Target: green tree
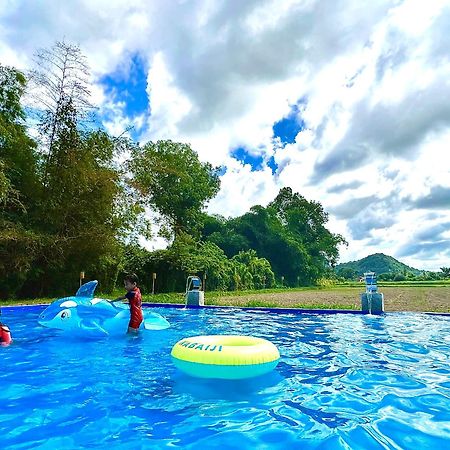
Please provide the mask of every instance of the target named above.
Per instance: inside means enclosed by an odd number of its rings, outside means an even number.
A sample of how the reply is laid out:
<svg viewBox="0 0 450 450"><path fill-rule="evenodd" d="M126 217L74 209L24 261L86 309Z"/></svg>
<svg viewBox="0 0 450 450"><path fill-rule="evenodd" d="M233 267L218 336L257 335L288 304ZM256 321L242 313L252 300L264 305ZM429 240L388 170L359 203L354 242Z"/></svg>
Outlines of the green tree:
<svg viewBox="0 0 450 450"><path fill-rule="evenodd" d="M282 188L274 201L270 203L268 207L274 209L276 214L279 219L293 235L296 241L304 245L312 260L312 263L320 273L323 267L335 266L339 255L338 248L339 244L347 244L342 235L332 233L324 226L328 220L328 215L323 209L322 205L318 202L306 200L304 197L297 193L293 193L291 187Z"/></svg>
<svg viewBox="0 0 450 450"><path fill-rule="evenodd" d="M133 144L122 138L113 138L103 131L88 129L84 126L87 115L92 109L89 87L89 69L79 47L63 42L57 42L50 50L40 50L37 56L39 65L32 73L32 81L37 90L34 97L36 107L41 108L39 113L41 137L44 144L41 149L44 162L42 173L43 185L36 225L40 232L51 237L50 243L40 253L36 262L40 272L29 278L28 290L37 289L36 295L44 291L55 292L72 289L80 271L104 274L103 287L110 288L112 283L106 283L106 278L119 272L123 255L122 244L132 233L135 237L142 228L137 217L142 216L143 208L135 204L124 179L125 170L116 163L117 156L122 152L131 152Z"/></svg>
<svg viewBox="0 0 450 450"><path fill-rule="evenodd" d="M267 259L270 263L277 277L284 276L288 283L294 285L297 279L297 276L301 276L302 283L307 284L311 282L311 279L308 267L308 256L303 247L299 244L282 224L271 209L258 206L253 206L249 212L240 217L231 220L230 225L236 232L244 237L249 244L249 248L255 250L259 256Z"/></svg>
<svg viewBox="0 0 450 450"><path fill-rule="evenodd" d="M349 267L345 267L341 269L336 271L338 276L339 276L347 280L357 280L358 278L358 274L356 270Z"/></svg>
<svg viewBox="0 0 450 450"><path fill-rule="evenodd" d="M283 188L274 200L265 208L261 206L254 206L244 215L227 221L223 219L210 218L206 221L203 229L204 239L214 243L224 250L227 256L231 257L242 251L255 250L258 256L268 260L277 278L284 277L284 283L294 287L298 284L307 285L313 283L320 278L327 276L336 262L338 255L338 245L346 243L342 236L332 233L325 227L328 217L319 202L310 202L289 188Z"/></svg>
<svg viewBox="0 0 450 450"><path fill-rule="evenodd" d="M246 251L241 251L231 259L242 264L243 264L247 269L251 276L251 284L256 289L261 289L273 287L275 283L275 277L270 264L268 260L264 258L259 258L255 250L250 250Z"/></svg>
<svg viewBox="0 0 450 450"><path fill-rule="evenodd" d="M22 209L32 202L30 198L35 194L37 187L36 162L37 162L36 145L34 141L27 136L24 123L25 115L20 102L26 86L26 80L23 74L15 69L0 65L0 197L3 201Z"/></svg>
<svg viewBox="0 0 450 450"><path fill-rule="evenodd" d="M0 116L4 124L9 123L9 124L16 123L25 118L25 114L21 105L20 101L25 89L26 83L26 78L21 72L11 67L0 65ZM3 132L2 134L2 140L4 137Z"/></svg>
<svg viewBox="0 0 450 450"><path fill-rule="evenodd" d="M209 242L199 242L189 235L185 233L181 232L175 238L170 247L164 250L160 250L149 253L143 272L147 279L152 272L157 273L156 288L157 292L171 292L184 290L187 275L197 274L203 278L206 272L207 276L207 290L226 290L230 288L232 268L230 262L226 257L221 249L214 244Z"/></svg>
<svg viewBox="0 0 450 450"><path fill-rule="evenodd" d="M271 287L274 283L274 274L267 260L258 257L254 251L243 252L231 259L227 258L222 249L213 243L206 241L202 242L185 233L181 232L176 237L173 242L167 249L149 252L136 246L128 246L126 252L126 263L123 269L124 273L131 270L135 272L140 276L141 282L149 291L151 287L151 276L153 272L157 273L156 292L180 292L184 290L187 275L199 275L204 281L206 276L206 290L235 290Z"/></svg>
<svg viewBox="0 0 450 450"><path fill-rule="evenodd" d="M406 280L406 276L402 273L398 273L393 276L393 281L404 281Z"/></svg>
<svg viewBox="0 0 450 450"><path fill-rule="evenodd" d="M23 74L13 68L0 65L0 271L2 275L2 282L0 286L0 296L14 295L16 291L20 289L26 280L28 272L32 269L34 258L45 241L45 236L41 235L30 227L33 211L35 210L40 189L39 180L36 172L37 158L35 142L27 136L24 124L25 115L20 101L26 87L26 80Z"/></svg>
<svg viewBox="0 0 450 450"><path fill-rule="evenodd" d="M85 57L78 46L62 41L57 41L50 49L40 49L35 55L35 67L30 74L30 98L34 100L34 107L37 113L42 145L41 149L46 156L43 169L45 183L47 173L56 149L54 148L71 123L77 127L82 119L86 118L88 114L93 108L90 102L90 92L89 83L90 71Z"/></svg>
<svg viewBox="0 0 450 450"><path fill-rule="evenodd" d="M80 132L70 120L66 127L60 125L53 146L53 156L48 164L47 179L41 204L40 228L52 236L53 244L45 249L39 261L39 266L45 269L45 276L39 277L44 288L55 291L59 288L70 289L71 283L76 280L79 271L84 270L89 273L100 271L105 274L116 273L113 267L114 263L119 264L120 244L119 238L135 226L133 206L120 201L125 194L120 171L115 165L116 146L114 140L102 131ZM62 273L66 274L67 282L57 275ZM101 280L105 289L107 280ZM121 210L118 205L126 207ZM106 286L111 288L111 282Z"/></svg>
<svg viewBox="0 0 450 450"><path fill-rule="evenodd" d="M202 211L208 201L218 193L220 186L220 181L217 168L213 168L210 163L202 163L189 145L170 141L151 142L140 148L135 148L129 165L133 178L133 185L144 198L147 205L154 208L160 214L164 237L175 237L182 232L197 236L203 216Z"/></svg>
<svg viewBox="0 0 450 450"><path fill-rule="evenodd" d="M103 290L111 287L123 265L124 241L135 241L140 233L148 228L141 228L143 208L134 202L131 190L125 181L125 169L115 163L120 152L129 152L134 144L123 138L113 138L103 131L84 129L83 123L88 106L88 90L81 75L86 75L83 58L78 49L67 44L58 45L47 54L49 65L42 64L34 74L33 82L41 81L40 99L37 95L35 106L42 107L39 117L44 145L37 152L35 143L27 136L23 122L25 115L19 101L25 87L25 77L13 69L0 68L0 199L3 203L0 215L0 268L7 278L0 288L0 295L34 296L63 294L76 289L79 270L100 278Z"/></svg>
<svg viewBox="0 0 450 450"><path fill-rule="evenodd" d="M207 241L215 243L218 246L224 251L226 255L230 258L237 254L243 250L249 250L251 247L248 239L243 235L238 232L230 226L226 226L221 233L217 231L211 234L207 237Z"/></svg>

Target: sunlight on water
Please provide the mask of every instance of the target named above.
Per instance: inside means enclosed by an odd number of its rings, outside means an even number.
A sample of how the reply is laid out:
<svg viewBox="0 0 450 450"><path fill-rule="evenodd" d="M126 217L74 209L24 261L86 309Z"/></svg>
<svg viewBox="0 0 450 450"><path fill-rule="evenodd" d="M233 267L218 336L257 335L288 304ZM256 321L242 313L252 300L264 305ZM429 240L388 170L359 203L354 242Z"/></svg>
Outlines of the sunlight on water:
<svg viewBox="0 0 450 450"><path fill-rule="evenodd" d="M42 307L27 308L4 308L2 320L10 326L14 340L10 347L0 348L0 432L2 449L114 448L255 449L318 448L322 449L357 448L371 449L392 448L405 449L446 448L450 437L450 317L409 313L390 314L380 317L356 315L277 314L259 311L225 310L181 310L173 308L153 308L169 320L171 328L161 331L146 332L137 337L122 337L94 340L73 339L56 331L42 328L36 322ZM238 381L206 380L191 378L177 371L170 358L170 350L179 339L200 334L243 334L266 338L279 347L281 360L273 372L262 377Z"/></svg>

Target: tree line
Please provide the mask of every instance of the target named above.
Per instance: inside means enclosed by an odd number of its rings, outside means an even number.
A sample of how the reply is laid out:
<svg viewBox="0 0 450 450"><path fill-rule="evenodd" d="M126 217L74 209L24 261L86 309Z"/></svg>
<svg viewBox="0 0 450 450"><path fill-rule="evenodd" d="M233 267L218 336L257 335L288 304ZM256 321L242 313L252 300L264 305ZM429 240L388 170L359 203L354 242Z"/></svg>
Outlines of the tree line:
<svg viewBox="0 0 450 450"><path fill-rule="evenodd" d="M225 290L269 288L281 284L288 286L311 285L330 274L338 258L338 245L346 242L342 236L331 233L326 227L328 216L319 202L311 202L289 188L283 188L267 207L256 205L237 219L208 215L205 211L206 205L220 190L220 169L200 160L190 145L169 140L140 144L125 136L112 136L99 126L89 89L89 69L79 47L58 41L52 48L36 53L36 69L26 74L12 67L0 66L0 298L65 295L76 290L80 270L99 281L103 292L114 289L124 273L131 271L139 274L144 289L151 290L151 273L157 273L157 292L182 291L187 274L199 274L207 280L208 288ZM165 250L149 251L140 245L141 236L151 239L153 231L148 218L149 210L156 214L160 234L169 242Z"/></svg>

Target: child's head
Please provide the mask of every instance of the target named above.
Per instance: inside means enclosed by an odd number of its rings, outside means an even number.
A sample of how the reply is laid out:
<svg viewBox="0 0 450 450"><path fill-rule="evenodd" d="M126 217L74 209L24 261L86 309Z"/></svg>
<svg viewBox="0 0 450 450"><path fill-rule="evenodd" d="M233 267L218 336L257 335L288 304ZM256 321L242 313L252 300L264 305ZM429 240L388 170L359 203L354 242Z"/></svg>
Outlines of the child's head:
<svg viewBox="0 0 450 450"><path fill-rule="evenodd" d="M132 273L127 275L126 275L124 279L124 285L126 290L129 291L130 291L137 287L138 282L138 278L136 274Z"/></svg>

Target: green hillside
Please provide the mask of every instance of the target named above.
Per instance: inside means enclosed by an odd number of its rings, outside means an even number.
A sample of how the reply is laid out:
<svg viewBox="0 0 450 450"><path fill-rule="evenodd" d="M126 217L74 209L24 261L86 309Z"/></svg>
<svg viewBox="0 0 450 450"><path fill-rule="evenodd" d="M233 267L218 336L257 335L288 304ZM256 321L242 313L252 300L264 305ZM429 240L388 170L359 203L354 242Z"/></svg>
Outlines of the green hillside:
<svg viewBox="0 0 450 450"><path fill-rule="evenodd" d="M365 272L374 272L378 275L389 273L393 273L404 274L411 273L415 275L420 275L422 271L408 266L404 264L392 257L381 253L375 253L377 254L370 255L360 260L340 264L336 266L335 271L338 276L342 276L345 278L350 278L353 276L361 276Z"/></svg>

